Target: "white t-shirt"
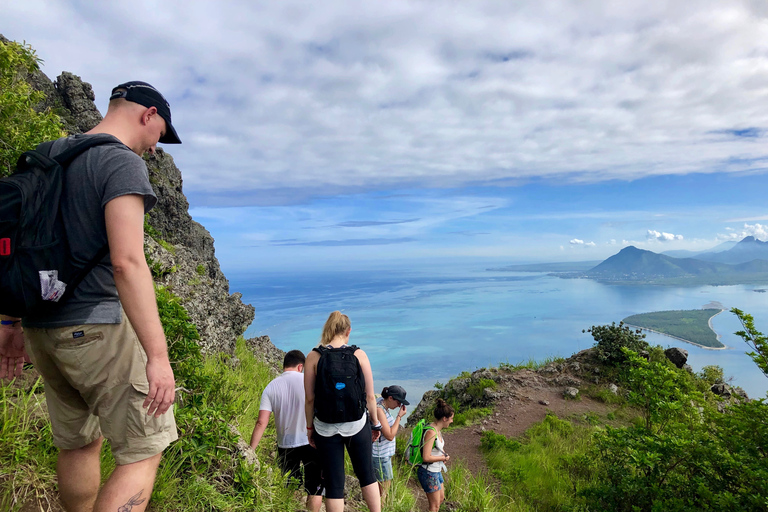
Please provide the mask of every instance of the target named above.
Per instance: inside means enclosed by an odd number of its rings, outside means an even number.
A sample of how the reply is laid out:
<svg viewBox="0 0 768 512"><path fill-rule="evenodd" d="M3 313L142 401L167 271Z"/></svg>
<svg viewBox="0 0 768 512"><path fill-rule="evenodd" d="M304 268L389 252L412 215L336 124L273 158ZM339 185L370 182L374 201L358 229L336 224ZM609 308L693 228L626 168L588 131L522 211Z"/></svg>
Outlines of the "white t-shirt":
<svg viewBox="0 0 768 512"><path fill-rule="evenodd" d="M260 405L260 410L265 410L274 413L277 435L277 443L279 448L293 448L309 444L306 431L305 398L303 374L297 371L284 371L282 374L269 383L262 394Z"/></svg>

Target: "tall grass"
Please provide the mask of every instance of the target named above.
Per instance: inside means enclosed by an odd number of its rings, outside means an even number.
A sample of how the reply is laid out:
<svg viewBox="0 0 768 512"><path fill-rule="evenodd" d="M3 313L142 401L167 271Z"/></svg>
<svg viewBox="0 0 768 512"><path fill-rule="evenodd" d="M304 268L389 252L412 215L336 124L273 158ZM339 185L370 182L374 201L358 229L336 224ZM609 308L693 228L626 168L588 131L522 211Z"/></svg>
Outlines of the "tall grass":
<svg viewBox="0 0 768 512"><path fill-rule="evenodd" d="M502 494L510 496L517 505L517 510L559 510L568 511L585 510L577 492L590 478L584 462L584 455L590 445L594 428L571 423L548 413L545 419L528 430L524 440L520 442L489 431L483 434L481 446L492 474L500 481Z"/></svg>
<svg viewBox="0 0 768 512"><path fill-rule="evenodd" d="M548 356L541 360L536 360L531 358L526 361L522 361L519 363L515 364L507 362L500 363L499 368L512 372L524 369L535 370L542 368L553 363L557 364L565 361L564 357L554 356Z"/></svg>
<svg viewBox="0 0 768 512"><path fill-rule="evenodd" d="M205 447L197 455L196 470L190 471L189 462L192 455L183 448L190 445L177 442L167 449L160 464L149 510L167 512L196 511L206 510L226 512L292 512L302 508L304 494L286 486L286 479L271 456L276 446L274 426L272 421L260 444L259 463L256 467L248 465L229 450L220 450L219 455ZM40 378L25 390L7 383L0 383L0 511L17 512L25 506L43 510L59 510L55 471L58 450L54 447L41 382ZM238 413L228 421L237 426L245 439L249 440L258 412L260 393L275 373L249 350L242 338L237 341L235 356L241 361L234 367L228 364L229 357L221 355L206 356L198 367L196 377L203 380L215 379L219 386L216 392L217 399L227 399ZM108 477L116 464L105 441L101 457L103 478ZM216 460L222 452L227 454L228 461ZM222 447L228 440L221 440Z"/></svg>
<svg viewBox="0 0 768 512"><path fill-rule="evenodd" d="M42 381L38 378L28 390L16 388L9 383L0 383L0 458L0 510L15 512L28 502L33 501L43 504L56 502L55 481L55 469L57 450L53 445L49 421L42 393Z"/></svg>

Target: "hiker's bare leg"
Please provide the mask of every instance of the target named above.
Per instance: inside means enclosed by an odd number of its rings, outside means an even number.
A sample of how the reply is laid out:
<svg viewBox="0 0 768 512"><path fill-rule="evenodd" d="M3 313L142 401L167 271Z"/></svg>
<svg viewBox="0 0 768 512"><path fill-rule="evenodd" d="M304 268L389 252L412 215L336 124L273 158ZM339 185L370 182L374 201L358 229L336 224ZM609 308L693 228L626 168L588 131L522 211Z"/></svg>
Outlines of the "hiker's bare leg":
<svg viewBox="0 0 768 512"><path fill-rule="evenodd" d="M325 504L326 512L343 512L344 508L344 502L343 498L339 499L333 499L325 498Z"/></svg>
<svg viewBox="0 0 768 512"><path fill-rule="evenodd" d="M114 471L105 484L98 496L94 512L114 512L118 510L129 510L133 512L143 512L147 507L152 491L157 470L162 454L158 454L147 459L130 464L116 466Z"/></svg>
<svg viewBox="0 0 768 512"><path fill-rule="evenodd" d="M92 512L99 490L101 477L100 466L100 452L103 438L101 437L91 443L81 448L73 450L60 450L57 461L57 471L60 500L66 511L83 511Z"/></svg>
<svg viewBox="0 0 768 512"><path fill-rule="evenodd" d="M443 488L441 486L441 490L426 494L427 496L429 507L429 512L435 512L439 511L440 505L444 498Z"/></svg>
<svg viewBox="0 0 768 512"><path fill-rule="evenodd" d="M379 483L375 482L373 483L361 488L363 498L366 503L370 512L381 512L381 497L379 491L378 484Z"/></svg>
<svg viewBox="0 0 768 512"><path fill-rule="evenodd" d="M322 504L322 496L320 495L314 496L316 495L308 495L307 500L306 507L309 512L319 512Z"/></svg>

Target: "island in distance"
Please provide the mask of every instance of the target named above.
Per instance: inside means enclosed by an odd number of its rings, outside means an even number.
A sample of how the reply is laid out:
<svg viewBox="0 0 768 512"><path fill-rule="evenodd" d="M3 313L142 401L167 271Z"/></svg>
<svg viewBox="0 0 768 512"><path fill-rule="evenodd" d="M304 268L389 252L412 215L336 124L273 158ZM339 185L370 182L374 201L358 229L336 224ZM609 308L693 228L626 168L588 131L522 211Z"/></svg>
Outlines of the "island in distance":
<svg viewBox="0 0 768 512"><path fill-rule="evenodd" d="M724 344L720 342L718 334L712 328L711 319L725 310L720 303L711 303L698 310L680 310L652 312L633 315L623 319L623 323L629 326L663 334L704 348L717 349L725 348Z"/></svg>
<svg viewBox="0 0 768 512"><path fill-rule="evenodd" d="M715 285L760 284L768 283L768 244L749 236L726 250L695 253L688 257L680 258L628 246L616 254L599 263L591 262L555 263L527 265L515 265L490 269L494 271L538 272L548 272L563 278L581 278L594 279L604 283L623 284L692 285Z"/></svg>

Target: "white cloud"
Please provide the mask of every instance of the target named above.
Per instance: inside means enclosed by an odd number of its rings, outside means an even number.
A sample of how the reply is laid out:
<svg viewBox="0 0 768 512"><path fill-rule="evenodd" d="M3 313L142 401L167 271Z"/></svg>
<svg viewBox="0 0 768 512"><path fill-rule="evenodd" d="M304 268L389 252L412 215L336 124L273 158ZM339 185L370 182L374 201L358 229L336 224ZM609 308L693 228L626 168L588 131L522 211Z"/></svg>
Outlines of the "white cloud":
<svg viewBox="0 0 768 512"><path fill-rule="evenodd" d="M685 2L499 2L491 0L444 5L432 2L268 2L138 1L131 4L29 0L3 5L4 35L31 43L45 62L44 71L52 77L69 69L93 84L102 111L111 87L128 78L149 80L168 96L183 146L169 148L184 173L188 191L248 190L281 187L385 187L407 183L439 187L540 177L564 182L716 171L747 172L759 169L767 147L753 136L768 125L768 37L765 10L759 2L703 2L693 10Z"/></svg>
<svg viewBox="0 0 768 512"><path fill-rule="evenodd" d="M570 244L576 246L590 247L594 247L597 245L593 242L585 242L584 240L578 239L577 240L576 238L569 241Z"/></svg>
<svg viewBox="0 0 768 512"><path fill-rule="evenodd" d="M745 223L741 229L737 229L729 227L724 228L729 232L725 234L718 234L718 240L731 240L738 241L748 236L752 236L760 240L764 241L768 240L768 225L764 225L757 223L751 225L746 223Z"/></svg>
<svg viewBox="0 0 768 512"><path fill-rule="evenodd" d="M648 230L646 237L649 240L664 242L679 240L683 240L684 239L683 235L677 235L669 233L652 230Z"/></svg>

